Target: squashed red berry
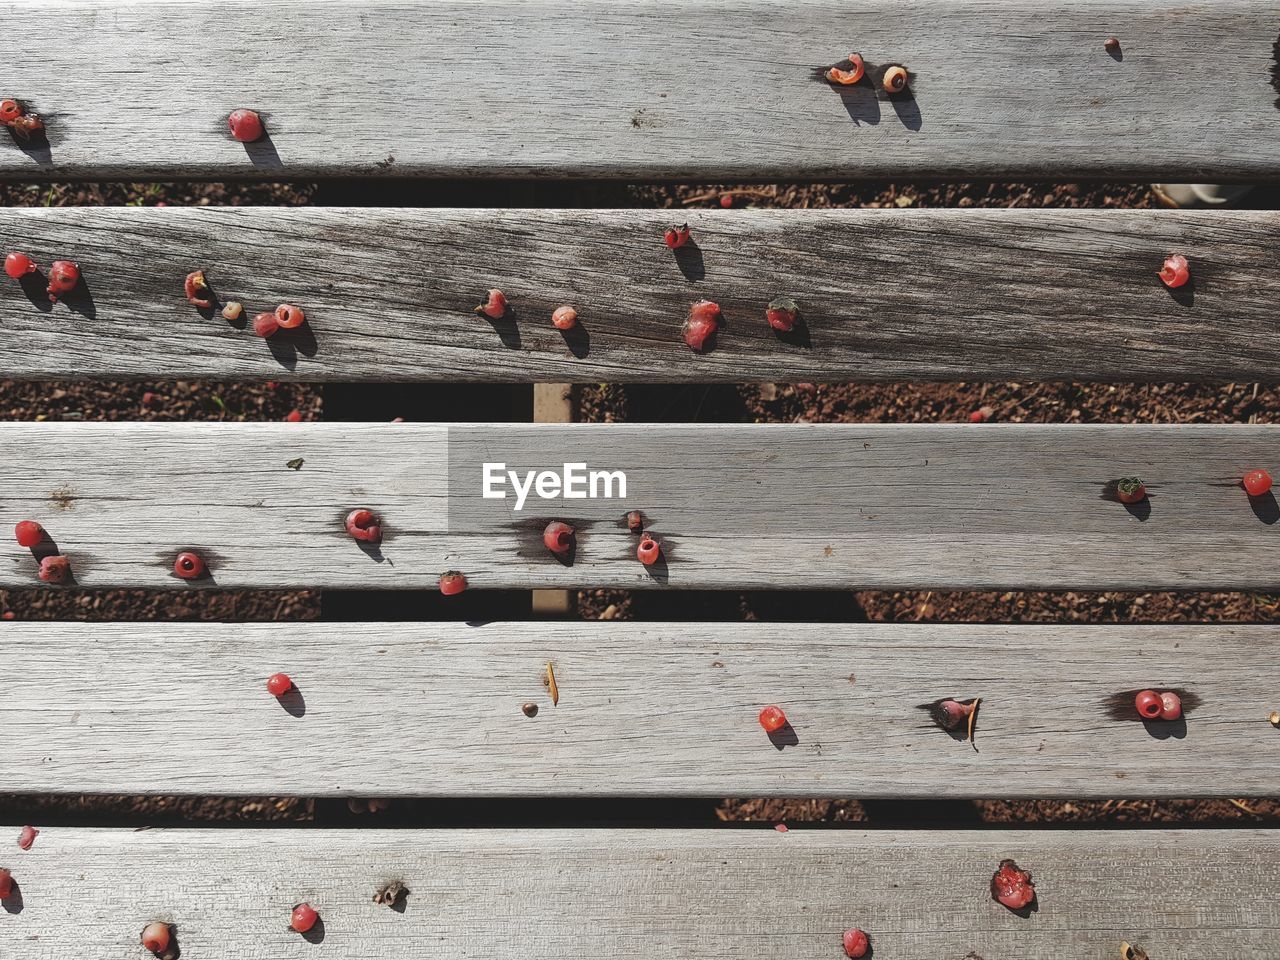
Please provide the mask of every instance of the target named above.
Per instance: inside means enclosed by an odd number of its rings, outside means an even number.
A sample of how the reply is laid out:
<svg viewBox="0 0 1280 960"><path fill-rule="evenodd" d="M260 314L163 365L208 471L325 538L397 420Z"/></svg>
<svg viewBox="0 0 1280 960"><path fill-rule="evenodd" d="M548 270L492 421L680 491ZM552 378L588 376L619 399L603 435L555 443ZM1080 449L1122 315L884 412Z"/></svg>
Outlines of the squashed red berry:
<svg viewBox="0 0 1280 960"><path fill-rule="evenodd" d="M307 903L300 903L294 907L291 913L290 924L291 928L300 933L305 933L311 930L319 918L317 911Z"/></svg>
<svg viewBox="0 0 1280 960"><path fill-rule="evenodd" d="M864 59L858 53L851 53L847 58L850 64L850 68L846 70L837 65L830 68L825 72L825 77L830 83L838 85L853 85L858 83L863 77L865 70Z"/></svg>
<svg viewBox="0 0 1280 960"><path fill-rule="evenodd" d="M31 257L23 253L15 252L7 255L5 259L5 272L11 279L20 279L24 276L34 272L38 269L37 265Z"/></svg>
<svg viewBox="0 0 1280 960"><path fill-rule="evenodd" d="M268 678L267 684L267 688L270 694L278 698L284 696L293 689L293 683L291 679L287 674L281 673L275 673Z"/></svg>
<svg viewBox="0 0 1280 960"><path fill-rule="evenodd" d="M867 934L859 928L851 928L843 933L843 944L846 955L854 960L858 960L866 956L869 948L869 940Z"/></svg>
<svg viewBox="0 0 1280 960"><path fill-rule="evenodd" d="M661 553L661 547L659 542L651 536L645 535L641 540L637 548L637 557L644 565L649 566L657 562Z"/></svg>
<svg viewBox="0 0 1280 960"><path fill-rule="evenodd" d="M176 557L173 568L176 576L185 579L197 579L204 574L206 567L202 558L196 552L186 551L181 553Z"/></svg>
<svg viewBox="0 0 1280 960"><path fill-rule="evenodd" d="M70 574L70 563L68 557L61 555L45 556L40 562L38 576L41 581L52 583L63 583Z"/></svg>
<svg viewBox="0 0 1280 960"><path fill-rule="evenodd" d="M199 308L206 309L213 307L212 292L208 284L203 270L196 270L189 273L184 280L184 291L188 301Z"/></svg>
<svg viewBox="0 0 1280 960"><path fill-rule="evenodd" d="M908 80L908 72L902 65L891 65L884 73L882 79L882 86L885 91L891 94L900 92L906 88Z"/></svg>
<svg viewBox="0 0 1280 960"><path fill-rule="evenodd" d="M552 552L556 554L564 554L569 552L573 544L574 528L568 524L560 521L553 521L546 526L543 533L543 543Z"/></svg>
<svg viewBox="0 0 1280 960"><path fill-rule="evenodd" d="M171 940L171 931L167 924L158 921L148 924L143 930L141 936L141 943L145 949L158 956L168 950Z"/></svg>
<svg viewBox="0 0 1280 960"><path fill-rule="evenodd" d="M667 229L664 234L664 242L668 248L673 250L678 249L686 245L691 240L691 232L687 223L679 226L674 226Z"/></svg>
<svg viewBox="0 0 1280 960"><path fill-rule="evenodd" d="M1256 497L1264 495L1272 489L1272 479L1267 471L1259 469L1250 471L1244 475L1242 483L1248 495Z"/></svg>
<svg viewBox="0 0 1280 960"><path fill-rule="evenodd" d="M1159 277L1165 285L1171 289L1176 289L1186 284L1190 278L1188 261L1183 255L1172 255L1166 258L1159 273Z"/></svg>
<svg viewBox="0 0 1280 960"><path fill-rule="evenodd" d="M8 899L11 895L13 890L13 883L10 869L0 868L0 900Z"/></svg>
<svg viewBox="0 0 1280 960"><path fill-rule="evenodd" d="M782 709L775 705L769 705L761 710L758 718L761 725L767 733L777 732L788 724L786 716Z"/></svg>
<svg viewBox="0 0 1280 960"><path fill-rule="evenodd" d="M301 308L291 304L281 304L275 309L274 314L279 327L283 329L293 329L299 327L304 323L306 318L305 313Z"/></svg>
<svg viewBox="0 0 1280 960"><path fill-rule="evenodd" d="M19 848L25 851L30 850L40 832L39 830L29 825L25 825L21 830L17 842Z"/></svg>
<svg viewBox="0 0 1280 960"><path fill-rule="evenodd" d="M256 334L261 337L268 338L278 332L279 327L279 323L274 312L262 312L255 316L253 322L253 327Z"/></svg>
<svg viewBox="0 0 1280 960"><path fill-rule="evenodd" d="M486 302L475 308L475 311L492 319L502 319L506 314L508 307L508 300L500 289L489 289Z"/></svg>
<svg viewBox="0 0 1280 960"><path fill-rule="evenodd" d="M0 104L0 123L7 124L11 124L24 114L24 110L20 103L13 99L4 99Z"/></svg>
<svg viewBox="0 0 1280 960"><path fill-rule="evenodd" d="M56 301L58 297L72 291L79 283L81 274L80 269L76 263L66 260L57 260L52 263L49 271L47 292L51 301Z"/></svg>
<svg viewBox="0 0 1280 960"><path fill-rule="evenodd" d="M446 596L450 596L459 594L465 590L467 586L467 581L465 576L461 573L457 571L447 571L439 577L439 588L441 593Z"/></svg>
<svg viewBox="0 0 1280 960"><path fill-rule="evenodd" d="M1143 690L1135 696L1135 707L1140 716L1146 719L1155 719L1160 715L1162 708L1162 702L1160 697L1154 690Z"/></svg>
<svg viewBox="0 0 1280 960"><path fill-rule="evenodd" d="M1019 869L1014 860L1006 859L1001 861L991 880L991 893L993 898L1011 910L1017 911L1026 907L1035 900L1035 891L1030 872Z"/></svg>
<svg viewBox="0 0 1280 960"><path fill-rule="evenodd" d="M693 350L698 351L702 350L708 339L714 335L718 329L721 312L719 305L712 301L702 300L693 304L688 317L683 326L683 335L685 343Z"/></svg>
<svg viewBox="0 0 1280 960"><path fill-rule="evenodd" d="M573 328L577 322L577 312L572 306L562 305L555 310L552 315L552 323L555 328L559 330L568 330Z"/></svg>
<svg viewBox="0 0 1280 960"><path fill-rule="evenodd" d="M45 532L42 526L34 521L25 520L15 524L15 539L20 546L27 548L35 547L45 539Z"/></svg>
<svg viewBox="0 0 1280 960"><path fill-rule="evenodd" d="M348 533L358 541L376 543L381 540L382 532L378 516L368 509L357 509L350 512L345 519L345 526Z"/></svg>
<svg viewBox="0 0 1280 960"><path fill-rule="evenodd" d="M1147 498L1147 492L1145 486L1139 477L1126 477L1119 479L1116 483L1116 497L1123 504L1135 504Z"/></svg>
<svg viewBox="0 0 1280 960"><path fill-rule="evenodd" d="M798 316L798 306L792 298L781 297L771 301L766 310L766 320L773 329L782 332L789 332L793 330Z"/></svg>
<svg viewBox="0 0 1280 960"><path fill-rule="evenodd" d="M1161 703L1160 719L1167 721L1174 721L1180 719L1182 715L1182 703L1179 695L1171 691L1167 691L1162 693L1160 697Z"/></svg>
<svg viewBox="0 0 1280 960"><path fill-rule="evenodd" d="M37 114L27 114L23 105L19 101L12 99L6 99L0 102L0 123L10 127L22 139L28 139L32 133L44 129L44 122Z"/></svg>
<svg viewBox="0 0 1280 960"><path fill-rule="evenodd" d="M228 116L228 123L232 137L239 142L252 142L261 138L264 132L264 128L261 118L257 112L246 109L239 109L234 111Z"/></svg>

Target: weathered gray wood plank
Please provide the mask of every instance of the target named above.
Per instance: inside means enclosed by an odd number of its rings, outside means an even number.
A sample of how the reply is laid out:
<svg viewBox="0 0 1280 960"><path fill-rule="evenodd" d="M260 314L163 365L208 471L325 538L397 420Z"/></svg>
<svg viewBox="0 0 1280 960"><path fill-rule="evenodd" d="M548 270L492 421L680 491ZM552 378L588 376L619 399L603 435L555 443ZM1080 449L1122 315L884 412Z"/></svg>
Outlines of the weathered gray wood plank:
<svg viewBox="0 0 1280 960"><path fill-rule="evenodd" d="M1247 468L1276 468L1280 428L1270 426L1136 425L570 425L11 423L0 426L0 523L34 518L47 528L83 586L187 587L170 572L177 550L198 548L211 562L210 586L241 588L299 587L433 588L442 570L461 569L474 587L915 588L1277 589L1280 579L1274 560L1280 510L1270 497L1252 505L1238 483ZM586 470L625 472L627 495L595 499L527 498L520 510L510 482L491 487L506 498L483 498L485 463L503 464L522 478L576 462ZM343 530L344 515L356 506L376 510L384 520L381 550L364 552ZM640 508L663 545L664 563L646 569L635 559L636 537L625 529L624 512ZM0 586L36 585L36 560L6 536L0 555ZM1104 483L1133 473L1145 478L1153 497L1134 512L1102 498ZM550 519L568 520L579 530L572 564L557 561L542 545L541 532Z"/></svg>
<svg viewBox="0 0 1280 960"><path fill-rule="evenodd" d="M0 373L21 378L194 376L326 380L671 380L1016 378L1110 380L1274 380L1280 367L1280 342L1271 333L1280 292L1280 216L1270 212L877 210L690 212L698 251L676 257L659 241L672 211L566 211L114 208L0 210L0 247L28 251L44 264L66 256L82 264L88 291L50 309L41 284L0 283ZM310 321L297 335L278 335L270 344L216 315L203 317L182 295L182 279L204 267L219 297L244 301L250 315L287 300L304 306ZM693 300L705 297L721 303L726 322L712 351L694 355L681 340L681 325ZM1175 250L1191 258L1195 289L1174 299L1155 276L1164 257ZM802 307L803 330L779 336L765 324L764 306L777 295L792 295ZM514 304L515 319L495 325L472 313L490 286L502 287ZM581 329L567 338L549 324L552 309L566 301L577 306Z"/></svg>
<svg viewBox="0 0 1280 960"><path fill-rule="evenodd" d="M1269 796L1280 794L1279 738L1266 717L1280 706L1280 628L1269 626L1061 626L504 623L486 624L10 624L0 627L0 675L7 677L0 705L0 780L7 790L37 793L118 793L339 796L635 796L974 797ZM1183 689L1200 701L1183 723L1145 724L1110 716L1111 697L1147 687ZM981 698L974 749L934 726L920 706L946 697ZM758 711L773 702L785 709L797 741L776 749L757 722ZM278 702L265 691L266 678L279 670L294 678L301 695ZM548 661L554 664L560 702L554 706L541 681ZM530 700L540 708L535 718L521 712Z"/></svg>
<svg viewBox="0 0 1280 960"><path fill-rule="evenodd" d="M1270 177L1280 168L1280 130L1269 73L1277 29L1274 5L1258 0L1203 0L1177 5L1121 0L1045 4L1037 0L878 0L853 6L828 0L791 3L784 10L753 0L696 3L547 0L533 3L438 0L283 2L47 2L10 5L6 30L25 39L6 60L6 94L23 98L49 119L49 146L0 149L0 175L78 177L504 175L643 177L1157 176L1176 180ZM841 95L812 76L855 48L875 63L904 62L914 73L911 98L889 101L862 87ZM225 115L244 106L264 113L272 141L247 150L225 133ZM1119 63L1103 49L1109 34L1122 40Z"/></svg>
<svg viewBox="0 0 1280 960"><path fill-rule="evenodd" d="M176 923L184 957L234 956L243 960L325 957L335 960L486 956L538 960L627 954L640 960L766 956L792 960L842 956L841 934L855 924L871 933L876 960L982 957L986 960L1051 960L1118 957L1121 939L1139 944L1158 960L1201 960L1206 957L1272 960L1280 930L1280 909L1272 892L1280 863L1274 831L893 831L573 830L125 830L67 828L43 832L32 851L6 856L22 888L22 912L0 914L0 946L22 960L106 960L142 954L137 933L156 916ZM1012 858L1035 876L1039 910L1021 918L990 900L989 877L1001 859ZM288 912L301 899L317 907L324 922L322 945L308 942L286 928ZM373 891L398 878L410 891L401 914L371 902Z"/></svg>

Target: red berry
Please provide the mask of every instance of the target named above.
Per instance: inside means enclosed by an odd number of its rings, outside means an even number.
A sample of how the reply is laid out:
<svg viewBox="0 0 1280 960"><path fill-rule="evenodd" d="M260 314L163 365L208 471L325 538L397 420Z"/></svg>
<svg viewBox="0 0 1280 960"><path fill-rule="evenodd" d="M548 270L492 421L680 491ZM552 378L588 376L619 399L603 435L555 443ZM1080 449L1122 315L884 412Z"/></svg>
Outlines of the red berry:
<svg viewBox="0 0 1280 960"><path fill-rule="evenodd" d="M1147 492L1142 481L1136 477L1126 477L1119 479L1116 483L1116 496L1121 503L1134 504L1146 499Z"/></svg>
<svg viewBox="0 0 1280 960"><path fill-rule="evenodd" d="M268 678L267 684L267 688L270 694L276 697L282 697L289 693L293 688L293 683L291 679L287 674L281 673L275 673Z"/></svg>
<svg viewBox="0 0 1280 960"><path fill-rule="evenodd" d="M26 825L21 830L17 842L20 849L25 851L30 850L36 839L40 831L30 825Z"/></svg>
<svg viewBox="0 0 1280 960"><path fill-rule="evenodd" d="M1171 255L1165 259L1162 268L1159 272L1159 277L1166 286L1172 289L1180 287L1186 284L1190 278L1188 260L1182 255Z"/></svg>
<svg viewBox="0 0 1280 960"><path fill-rule="evenodd" d="M357 509L350 512L347 516L345 522L347 532L358 541L375 543L380 542L382 533L378 516L368 509Z"/></svg>
<svg viewBox="0 0 1280 960"><path fill-rule="evenodd" d="M782 833L789 832L789 827L784 823L777 823L774 828L777 832Z"/></svg>
<svg viewBox="0 0 1280 960"><path fill-rule="evenodd" d="M0 123L6 124L10 124L22 117L24 113L24 109L19 102L13 99L4 99L0 104Z"/></svg>
<svg viewBox="0 0 1280 960"><path fill-rule="evenodd" d="M1272 488L1272 479L1267 471L1259 469L1250 471L1244 475L1242 483L1247 493L1251 496L1261 496L1267 493Z"/></svg>
<svg viewBox="0 0 1280 960"><path fill-rule="evenodd" d="M1011 910L1021 910L1035 900L1035 891L1030 872L1019 869L1013 860L1005 859L1000 862L999 867L992 877L991 886L992 897Z"/></svg>
<svg viewBox="0 0 1280 960"><path fill-rule="evenodd" d="M969 421L973 423L986 422L993 416L994 412L992 407L985 405L969 413Z"/></svg>
<svg viewBox="0 0 1280 960"><path fill-rule="evenodd" d="M64 260L57 260L52 263L49 271L47 292L51 301L56 301L59 296L73 290L80 281L80 269L75 262Z"/></svg>
<svg viewBox="0 0 1280 960"><path fill-rule="evenodd" d="M62 555L45 556L40 562L38 576L41 581L52 583L61 583L67 578L70 572L70 566L69 559Z"/></svg>
<svg viewBox="0 0 1280 960"><path fill-rule="evenodd" d="M284 419L285 422L292 422L294 423L302 421L303 417L299 410L294 409L287 414Z"/></svg>
<svg viewBox="0 0 1280 960"><path fill-rule="evenodd" d="M1146 719L1154 719L1160 716L1163 707L1161 697L1152 690L1144 690L1135 695L1135 706L1139 715Z"/></svg>
<svg viewBox="0 0 1280 960"><path fill-rule="evenodd" d="M785 714L781 708L775 705L770 705L761 710L759 717L760 725L769 733L774 733L786 726L788 722Z"/></svg>
<svg viewBox="0 0 1280 960"><path fill-rule="evenodd" d="M10 278L18 279L37 270L37 266L33 259L24 253L13 252L7 255L5 259L5 272Z"/></svg>
<svg viewBox="0 0 1280 960"><path fill-rule="evenodd" d="M734 200L732 193L725 193L720 196L719 200L720 206L724 209L728 209L732 208Z"/></svg>
<svg viewBox="0 0 1280 960"><path fill-rule="evenodd" d="M254 111L245 109L239 109L232 112L228 118L229 128L234 139L240 142L252 142L262 138L264 131L263 124L259 114Z"/></svg>
<svg viewBox="0 0 1280 960"><path fill-rule="evenodd" d="M653 565L659 558L661 551L660 543L650 536L645 535L641 540L637 548L637 557L646 566Z"/></svg>
<svg viewBox="0 0 1280 960"><path fill-rule="evenodd" d="M255 316L253 323L255 333L261 337L266 338L270 337L278 331L279 327L279 323L274 313L270 312L262 312Z"/></svg>
<svg viewBox="0 0 1280 960"><path fill-rule="evenodd" d="M935 703L930 709L930 715L939 726L947 730L955 729L968 719L974 709L974 702L963 703L953 699L945 699Z"/></svg>
<svg viewBox="0 0 1280 960"><path fill-rule="evenodd" d="M543 535L543 542L550 551L557 554L567 554L573 545L574 528L568 524L560 521L553 521L546 526Z"/></svg>
<svg viewBox="0 0 1280 960"><path fill-rule="evenodd" d="M144 406L149 406L155 402L157 395L151 391L146 391L142 394L141 401Z"/></svg>
<svg viewBox="0 0 1280 960"><path fill-rule="evenodd" d="M500 319L504 317L508 308L508 301L500 289L490 289L485 303L475 308L476 312L494 319Z"/></svg>
<svg viewBox="0 0 1280 960"><path fill-rule="evenodd" d="M713 301L701 300L692 305L689 315L683 327L684 342L694 351L702 350L706 342L717 330L721 313L719 305Z"/></svg>
<svg viewBox="0 0 1280 960"><path fill-rule="evenodd" d="M908 74L906 69L900 65L892 65L882 75L882 88L889 93L898 93L905 89L908 79Z"/></svg>
<svg viewBox="0 0 1280 960"><path fill-rule="evenodd" d="M15 524L15 537L19 545L26 548L35 547L45 539L45 532L41 525L33 521L25 520Z"/></svg>
<svg viewBox="0 0 1280 960"><path fill-rule="evenodd" d="M864 59L858 53L851 53L847 58L850 64L850 69L846 70L842 69L837 65L830 68L826 71L825 77L829 82L839 85L852 85L858 83L863 77L865 70Z"/></svg>
<svg viewBox="0 0 1280 960"><path fill-rule="evenodd" d="M577 315L576 311L572 306L564 305L557 308L552 315L552 323L555 328L561 330L568 330L573 328L577 322Z"/></svg>
<svg viewBox="0 0 1280 960"><path fill-rule="evenodd" d="M198 307L206 309L213 306L210 288L206 280L203 270L196 270L188 274L184 281L184 292L189 302Z"/></svg>
<svg viewBox="0 0 1280 960"><path fill-rule="evenodd" d="M0 619L8 620L12 620L16 619L16 615L14 611L6 611L2 614L0 614Z"/></svg>
<svg viewBox="0 0 1280 960"><path fill-rule="evenodd" d="M201 577L205 572L206 567L204 561L196 552L181 552L174 561L174 574L184 579L195 579Z"/></svg>
<svg viewBox="0 0 1280 960"><path fill-rule="evenodd" d="M798 316L798 306L792 298L781 297L774 300L769 304L766 310L766 320L773 329L782 332L789 332L793 330Z"/></svg>
<svg viewBox="0 0 1280 960"><path fill-rule="evenodd" d="M643 532L644 520L642 512L638 510L634 510L627 513L626 518L627 526L629 531L635 533Z"/></svg>
<svg viewBox="0 0 1280 960"><path fill-rule="evenodd" d="M1167 691L1160 695L1161 704L1160 719L1167 721L1172 721L1180 719L1182 715L1182 705L1180 697L1175 693L1171 691Z"/></svg>
<svg viewBox="0 0 1280 960"><path fill-rule="evenodd" d="M170 944L171 935L169 925L158 921L149 924L142 930L141 939L143 947L157 956L167 951Z"/></svg>
<svg viewBox="0 0 1280 960"><path fill-rule="evenodd" d="M674 226L667 229L664 234L664 241L667 247L673 250L681 248L689 242L691 238L691 233L687 224L683 224L678 227Z"/></svg>
<svg viewBox="0 0 1280 960"><path fill-rule="evenodd" d="M443 595L450 596L458 594L464 591L467 586L467 581L465 576L461 573L457 571L447 571L439 577L439 587L440 591Z"/></svg>
<svg viewBox="0 0 1280 960"><path fill-rule="evenodd" d="M290 925L294 930L300 933L305 933L312 929L319 918L318 914L308 903L300 903L294 907L291 914Z"/></svg>
<svg viewBox="0 0 1280 960"><path fill-rule="evenodd" d="M13 887L13 883L10 870L2 868L0 868L0 900L7 899L12 893Z"/></svg>
<svg viewBox="0 0 1280 960"><path fill-rule="evenodd" d="M281 304L275 309L274 314L279 327L285 329L293 329L299 327L305 322L306 317L303 309L291 304Z"/></svg>
<svg viewBox="0 0 1280 960"><path fill-rule="evenodd" d="M844 932L843 939L843 944L847 957L856 959L865 957L869 948L869 940L865 932L857 928L852 928Z"/></svg>

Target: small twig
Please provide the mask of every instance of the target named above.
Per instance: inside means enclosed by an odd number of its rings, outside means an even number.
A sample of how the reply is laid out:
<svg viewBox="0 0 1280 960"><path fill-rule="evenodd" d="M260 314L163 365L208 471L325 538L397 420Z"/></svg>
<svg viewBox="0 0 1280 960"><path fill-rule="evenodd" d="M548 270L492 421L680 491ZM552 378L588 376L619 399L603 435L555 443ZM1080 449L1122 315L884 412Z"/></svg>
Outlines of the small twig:
<svg viewBox="0 0 1280 960"><path fill-rule="evenodd" d="M978 708L981 702L981 698L976 698L973 703L968 719L967 736L976 753L977 751L976 742L974 739L974 733L976 718L978 712Z"/></svg>
<svg viewBox="0 0 1280 960"><path fill-rule="evenodd" d="M552 663L548 662L546 666L546 684L553 702L553 706L558 706L558 688Z"/></svg>
<svg viewBox="0 0 1280 960"><path fill-rule="evenodd" d="M1239 809L1252 816L1261 816L1258 812L1250 807L1242 801L1237 799L1229 799L1228 802Z"/></svg>

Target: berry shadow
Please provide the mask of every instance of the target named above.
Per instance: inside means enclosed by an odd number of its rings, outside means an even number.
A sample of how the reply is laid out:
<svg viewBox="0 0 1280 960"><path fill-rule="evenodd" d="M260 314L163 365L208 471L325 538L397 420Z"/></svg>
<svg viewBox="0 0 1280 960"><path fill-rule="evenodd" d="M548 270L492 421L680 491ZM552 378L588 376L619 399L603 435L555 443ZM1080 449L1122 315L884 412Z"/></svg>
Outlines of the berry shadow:
<svg viewBox="0 0 1280 960"><path fill-rule="evenodd" d="M952 728L947 728L940 706L944 701L949 699L964 704L970 704L974 702L973 698L951 697L944 697L929 703L919 704L915 707L928 713L931 723L945 733L954 741L963 743L968 741L967 720Z"/></svg>
<svg viewBox="0 0 1280 960"><path fill-rule="evenodd" d="M1108 55L1116 62L1123 62L1124 58L1123 50L1120 44L1116 43L1113 47L1105 48Z"/></svg>
<svg viewBox="0 0 1280 960"><path fill-rule="evenodd" d="M768 732L768 738L776 750L781 751L790 746L793 747L798 745L800 741L798 735L789 721L775 731Z"/></svg>
<svg viewBox="0 0 1280 960"><path fill-rule="evenodd" d="M267 339L267 345L272 355L281 366L291 372L296 370L299 354L307 358L314 358L318 351L318 344L310 323L304 323L300 326L292 329L281 329Z"/></svg>
<svg viewBox="0 0 1280 960"><path fill-rule="evenodd" d="M1002 908L1023 919L1028 919L1034 914L1039 912L1039 902L1037 898L1024 907L1016 909L1009 908L1003 904L999 904Z"/></svg>
<svg viewBox="0 0 1280 960"><path fill-rule="evenodd" d="M678 268L686 280L695 282L703 280L706 274L704 256L695 239L690 238L684 245L674 249L672 253Z"/></svg>
<svg viewBox="0 0 1280 960"><path fill-rule="evenodd" d="M319 944L323 942L325 938L325 927L323 917L317 917L316 921L310 930L300 934L303 939L312 944Z"/></svg>
<svg viewBox="0 0 1280 960"><path fill-rule="evenodd" d="M97 318L96 305L85 274L82 272L74 288L59 297L60 301L65 304L70 311L81 315L90 320Z"/></svg>
<svg viewBox="0 0 1280 960"><path fill-rule="evenodd" d="M670 579L669 564L667 553L669 546L668 541L659 539L660 551L658 556L654 563L644 566L645 571L650 578L659 583L664 585L668 584Z"/></svg>
<svg viewBox="0 0 1280 960"><path fill-rule="evenodd" d="M284 164L274 144L269 128L269 115L259 111L259 115L263 122L263 134L257 140L242 144L247 157L255 168L263 170L283 170ZM234 141L234 137L230 136L229 129L224 122L221 129L223 133Z"/></svg>
<svg viewBox="0 0 1280 960"><path fill-rule="evenodd" d="M1280 518L1280 507L1272 491L1268 490L1265 494L1258 496L1249 496L1250 507L1257 518L1266 525L1274 525Z"/></svg>
<svg viewBox="0 0 1280 960"><path fill-rule="evenodd" d="M30 548L30 553L37 566L36 578L39 582L53 587L66 586L78 586L74 566L70 565L70 560L68 557L68 567L64 578L60 581L48 581L40 580L38 576L39 566L44 559L57 556L64 556L57 543L45 532L41 542Z"/></svg>
<svg viewBox="0 0 1280 960"><path fill-rule="evenodd" d="M878 125L881 119L881 111L876 91L866 74L855 85L845 85L833 84L825 78L830 65L811 68L811 78L827 86L839 97L846 112L855 125L867 124L871 126ZM851 70L853 65L847 58L833 65L842 70Z"/></svg>
<svg viewBox="0 0 1280 960"><path fill-rule="evenodd" d="M791 346L806 349L812 348L812 342L808 326L803 316L798 314L795 323L790 331L773 330L776 340Z"/></svg>
<svg viewBox="0 0 1280 960"><path fill-rule="evenodd" d="M11 891L8 897L0 900L0 904L6 912L13 915L20 914L23 910L25 905L19 883L16 879L11 878Z"/></svg>
<svg viewBox="0 0 1280 960"><path fill-rule="evenodd" d="M909 86L901 92L887 94L887 97L904 128L912 132L919 131L923 125L922 115L912 89Z"/></svg>
<svg viewBox="0 0 1280 960"><path fill-rule="evenodd" d="M8 131L12 141L25 155L42 168L52 168L53 164L51 146L47 133L44 129L24 134L9 126ZM48 122L54 118L43 114L39 114Z"/></svg>
<svg viewBox="0 0 1280 960"><path fill-rule="evenodd" d="M294 682L289 691L282 696L276 698L282 709L294 718L302 718L306 712L305 699L296 682Z"/></svg>
<svg viewBox="0 0 1280 960"><path fill-rule="evenodd" d="M476 311L478 315L487 321L493 328L503 346L509 349L519 349L522 345L522 338L518 326L518 312L509 305L501 318L494 318L489 316L481 311Z"/></svg>
<svg viewBox="0 0 1280 960"><path fill-rule="evenodd" d="M207 274L205 275L206 297L212 305L206 307L202 307L195 304L191 304L196 310L199 316L206 321L212 320L221 307L222 302ZM241 312L240 330L244 328L245 312Z"/></svg>
<svg viewBox="0 0 1280 960"><path fill-rule="evenodd" d="M574 357L578 359L585 359L590 353L590 334L580 320L572 328L560 331L566 346Z"/></svg>
<svg viewBox="0 0 1280 960"><path fill-rule="evenodd" d="M1171 298L1180 305L1189 308L1194 306L1195 297L1198 281L1196 276L1191 276L1185 285L1175 288L1171 288L1166 285L1166 290Z"/></svg>
<svg viewBox="0 0 1280 960"><path fill-rule="evenodd" d="M405 914L407 909L407 900L410 892L407 888L403 888L397 892L394 900L387 906L393 911L399 914Z"/></svg>
<svg viewBox="0 0 1280 960"><path fill-rule="evenodd" d="M1141 719L1148 735L1157 740L1175 739L1180 740L1185 738L1187 733L1187 723L1183 717L1173 721Z"/></svg>
<svg viewBox="0 0 1280 960"><path fill-rule="evenodd" d="M19 281L22 291L36 308L42 312L47 313L52 312L54 304L49 298L47 290L48 279L42 270L37 270L21 277Z"/></svg>

